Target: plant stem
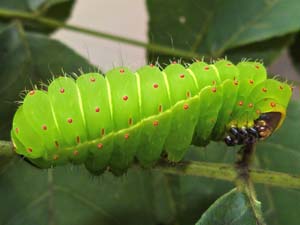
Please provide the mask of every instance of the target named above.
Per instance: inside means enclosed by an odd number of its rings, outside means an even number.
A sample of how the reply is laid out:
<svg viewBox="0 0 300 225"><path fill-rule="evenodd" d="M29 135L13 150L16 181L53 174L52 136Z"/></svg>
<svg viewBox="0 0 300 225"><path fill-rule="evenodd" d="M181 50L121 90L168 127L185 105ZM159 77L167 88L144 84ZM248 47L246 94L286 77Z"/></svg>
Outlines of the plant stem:
<svg viewBox="0 0 300 225"><path fill-rule="evenodd" d="M235 166L233 165L218 163L203 162L193 161L187 161L181 162L176 164L163 161L161 161L152 169L167 173L177 175L186 175L213 178L233 182L235 182L237 177L237 171ZM284 173L272 171L256 169L251 169L250 167L249 172L250 178L253 182L258 183L271 185L280 187L289 188L300 189L300 175L295 175ZM13 150L13 146L11 142L7 141L0 141L0 157L16 157L17 155Z"/></svg>
<svg viewBox="0 0 300 225"><path fill-rule="evenodd" d="M264 221L260 207L257 207L257 199L255 190L254 185L251 178L250 171L250 167L253 160L256 149L256 142L258 141L248 137L248 139L245 144L241 147L237 154L236 168L237 172L236 184L238 189L243 192L245 193L248 198L248 202L251 209L257 225L267 225Z"/></svg>
<svg viewBox="0 0 300 225"><path fill-rule="evenodd" d="M217 163L204 162L188 161L183 162L172 165L171 163L161 162L153 169L167 173L177 175L188 175L204 177L213 178L228 181L235 181L237 176L237 172L235 166L227 164ZM266 184L279 187L300 189L300 175L293 175L285 173L278 172L265 170L255 169L249 169L250 178L253 182L262 184Z"/></svg>
<svg viewBox="0 0 300 225"><path fill-rule="evenodd" d="M77 32L86 34L100 38L108 39L114 41L120 42L136 46L144 48L148 50L163 54L176 56L186 58L199 58L204 57L194 52L178 49L174 49L166 46L153 43L147 43L133 39L128 38L103 32L98 31L91 29L64 23L54 19L44 17L31 13L20 11L4 9L0 9L0 18L17 19L31 21L39 23L44 25L48 27L56 28L60 28Z"/></svg>

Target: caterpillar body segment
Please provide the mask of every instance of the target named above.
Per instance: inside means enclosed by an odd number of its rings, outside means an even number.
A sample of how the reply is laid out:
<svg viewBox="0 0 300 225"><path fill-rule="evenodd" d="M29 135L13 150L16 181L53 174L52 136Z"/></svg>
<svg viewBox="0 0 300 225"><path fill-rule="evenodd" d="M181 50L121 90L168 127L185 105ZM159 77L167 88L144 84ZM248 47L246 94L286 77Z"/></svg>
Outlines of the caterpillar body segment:
<svg viewBox="0 0 300 225"><path fill-rule="evenodd" d="M161 156L162 152L166 152L169 160L176 162L182 159L190 143L204 147L211 140L217 141L225 139L227 144L232 145L241 142L240 138L235 139L227 135L231 128L256 128L259 137L267 137L282 124L291 94L289 85L273 79L266 79L267 74L263 65L257 62L242 62L234 66L230 61L222 60L210 65L202 62L195 62L187 67L177 64L171 64L161 71L157 66L147 65L134 72L122 67L111 70L104 76L97 73L92 73L81 75L75 80L68 77L60 77L52 81L47 91L33 90L27 94L22 105L18 109L15 115L11 134L17 153L23 155L39 167L45 168L70 162L78 164L84 163L87 169L95 174L99 174L109 167L114 173L119 174L126 171L136 157L142 166L148 167L153 165Z"/></svg>
<svg viewBox="0 0 300 225"><path fill-rule="evenodd" d="M157 67L151 66L146 66L141 68L136 72L136 76L139 77L140 97L140 104L141 113L143 118L150 118L147 120L143 120L142 124L140 140L136 155L137 159L142 165L149 166L153 164L160 156L162 152L166 137L169 133L170 128L171 124L171 112L166 110L171 108L170 93L168 83L164 81L166 78Z"/></svg>
<svg viewBox="0 0 300 225"><path fill-rule="evenodd" d="M110 90L106 83L106 79L101 75L96 73L90 73L83 76L79 76L76 81L81 98L83 112L85 119L87 136L89 141L99 139L99 137L103 137L107 134L113 132L114 125L111 112L110 97ZM85 147L89 153L85 161L90 170L94 170L103 171L110 160L113 149L113 141L106 139L100 143L94 142L94 144L89 144L88 149ZM77 157L73 152L72 158Z"/></svg>

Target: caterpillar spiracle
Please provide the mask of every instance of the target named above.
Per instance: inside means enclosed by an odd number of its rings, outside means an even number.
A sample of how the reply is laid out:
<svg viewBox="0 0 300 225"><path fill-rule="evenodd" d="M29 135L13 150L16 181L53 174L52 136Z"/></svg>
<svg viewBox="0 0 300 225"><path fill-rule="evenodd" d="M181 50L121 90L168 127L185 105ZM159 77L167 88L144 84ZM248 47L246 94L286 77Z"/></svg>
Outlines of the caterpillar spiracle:
<svg viewBox="0 0 300 225"><path fill-rule="evenodd" d="M198 61L188 65L182 65L175 62L162 69L154 65L147 65L134 72L125 67L114 68L108 72L104 76L98 73L90 73L84 74L74 79L67 76L58 77L51 82L47 90L32 90L28 92L22 104L15 113L11 135L17 153L24 156L39 168L46 168L71 162L77 164L84 163L86 168L92 173L99 174L109 167L116 174L124 172L136 158L143 167L152 166L165 153L170 161L175 162L180 161L183 157L190 144L201 146L207 145L209 141L224 141L229 145L244 144L252 140L264 139L272 134L276 129L280 127L286 115L286 111L291 95L291 87L287 84L274 79L267 79L267 73L265 67L259 62L242 61L236 65L227 60L219 60L212 64L208 64L202 61Z"/></svg>

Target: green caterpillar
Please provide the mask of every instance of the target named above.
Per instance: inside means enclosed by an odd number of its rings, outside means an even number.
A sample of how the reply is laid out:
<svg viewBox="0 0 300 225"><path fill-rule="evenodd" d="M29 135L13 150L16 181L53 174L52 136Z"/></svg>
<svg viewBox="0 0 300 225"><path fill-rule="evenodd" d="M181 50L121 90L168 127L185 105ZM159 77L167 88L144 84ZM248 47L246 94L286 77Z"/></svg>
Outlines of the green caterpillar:
<svg viewBox="0 0 300 225"><path fill-rule="evenodd" d="M48 91L40 90L33 90L29 92L15 114L11 134L17 153L24 156L34 164L42 168L65 164L69 161L78 164L84 163L86 167L91 173L99 174L109 167L114 173L122 173L130 166L134 159L138 160L141 165L147 167L152 166L161 156L162 152L166 153L169 160L175 162L180 161L191 143L202 147L212 140L216 141L225 140L228 145L245 144L245 138L240 138L245 131L260 139L266 138L283 123L286 113L286 109L291 96L291 86L273 79L268 79L265 67L259 62L243 61L236 65L226 60L220 60L212 64L198 61L186 66L176 63L172 63L162 70L153 65L148 65L141 68L134 73L125 67L116 68L106 73L105 77L97 73L90 73L81 75L75 80L67 76L54 79L48 87Z"/></svg>

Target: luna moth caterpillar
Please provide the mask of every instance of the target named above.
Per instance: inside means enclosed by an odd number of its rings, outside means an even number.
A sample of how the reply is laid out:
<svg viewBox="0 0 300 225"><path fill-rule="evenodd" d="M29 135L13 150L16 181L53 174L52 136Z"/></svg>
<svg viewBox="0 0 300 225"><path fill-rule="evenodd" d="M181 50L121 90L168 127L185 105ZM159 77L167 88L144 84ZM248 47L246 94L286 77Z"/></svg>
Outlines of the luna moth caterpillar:
<svg viewBox="0 0 300 225"><path fill-rule="evenodd" d="M210 65L201 60L185 66L177 63L173 63L162 69L154 65L147 65L134 72L125 67L119 67L111 70L104 76L98 73L90 73L84 74L75 79L68 76L58 77L51 82L47 90L32 90L28 92L22 104L15 113L11 135L17 153L25 157L40 168L46 168L71 162L77 164L84 163L86 168L93 174L99 174L109 167L114 173L123 173L136 158L142 166L149 167L159 160L162 154L166 152L168 160L177 162L181 160L190 144L201 146L207 145L209 141L225 141L227 145L243 144L251 140L265 139L280 127L286 115L286 111L291 95L291 89L288 84L272 79L267 79L267 73L265 67L259 62L242 61L236 65L227 60L220 60Z"/></svg>

